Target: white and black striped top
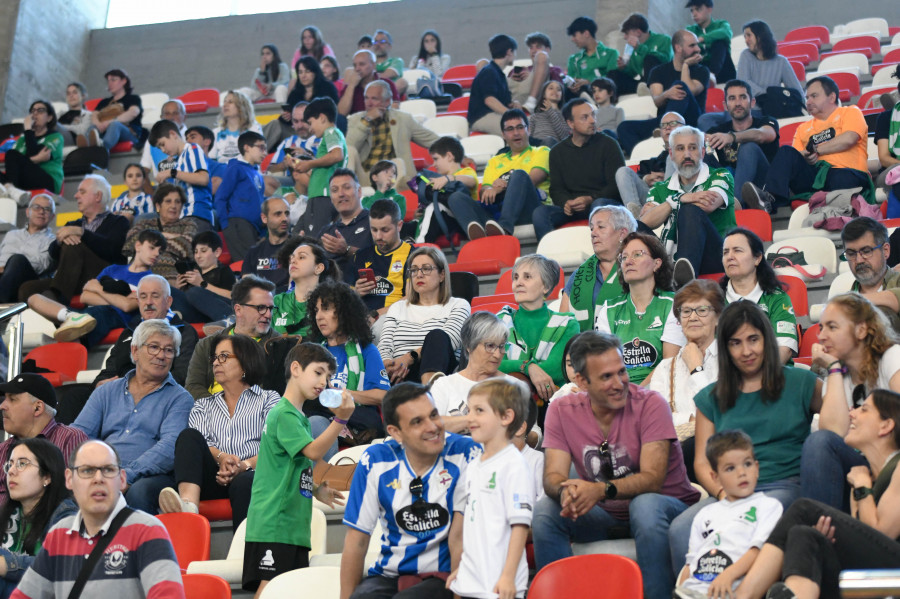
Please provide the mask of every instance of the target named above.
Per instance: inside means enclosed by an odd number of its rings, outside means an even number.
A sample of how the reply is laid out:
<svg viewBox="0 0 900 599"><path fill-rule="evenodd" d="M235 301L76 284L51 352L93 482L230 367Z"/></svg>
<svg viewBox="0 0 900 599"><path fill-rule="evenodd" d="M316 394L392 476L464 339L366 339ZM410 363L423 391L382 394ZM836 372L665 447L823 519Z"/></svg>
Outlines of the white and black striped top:
<svg viewBox="0 0 900 599"><path fill-rule="evenodd" d="M410 305L405 299L393 303L387 311L378 345L379 352L384 360L396 358L422 346L425 337L431 330L439 328L445 331L451 339L454 349L458 355L461 344L461 329L471 312L470 303L460 298L451 297L447 304L430 306Z"/></svg>
<svg viewBox="0 0 900 599"><path fill-rule="evenodd" d="M188 425L202 434L209 446L213 446L226 453L235 455L242 460L256 456L259 451L261 434L269 411L280 401L281 397L278 392L261 389L257 384L242 392L235 410L234 417L230 416L224 398L224 391L209 397L198 399L191 410Z"/></svg>

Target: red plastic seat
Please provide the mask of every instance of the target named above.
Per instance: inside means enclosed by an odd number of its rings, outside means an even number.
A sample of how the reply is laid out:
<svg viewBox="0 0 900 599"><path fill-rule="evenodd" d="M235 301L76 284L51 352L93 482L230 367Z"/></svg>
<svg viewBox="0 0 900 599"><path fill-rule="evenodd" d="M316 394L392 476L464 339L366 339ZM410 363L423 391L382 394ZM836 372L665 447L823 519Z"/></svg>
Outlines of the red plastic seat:
<svg viewBox="0 0 900 599"><path fill-rule="evenodd" d="M473 81L477 73L477 67L473 64L459 65L450 67L443 75L441 79L442 83L457 83L464 89L470 89Z"/></svg>
<svg viewBox="0 0 900 599"><path fill-rule="evenodd" d="M93 112L96 108L99 103L103 98L96 98L90 99L84 102L86 110Z"/></svg>
<svg viewBox="0 0 900 599"><path fill-rule="evenodd" d="M507 303L510 305L516 305L515 299L513 293L500 293L500 294L481 296L477 296L472 299L471 306L473 310L478 307L498 303Z"/></svg>
<svg viewBox="0 0 900 599"><path fill-rule="evenodd" d="M182 513L160 514L156 517L164 524L170 538L181 570L185 572L189 564L194 561L209 561L210 549L210 539L211 531L209 521L202 515L183 512Z"/></svg>
<svg viewBox="0 0 900 599"><path fill-rule="evenodd" d="M864 35L854 37L841 39L834 44L831 51L826 53L821 54L821 58L828 56L850 52L860 53L865 55L870 60L874 54L879 54L881 50L880 40L877 37L868 35Z"/></svg>
<svg viewBox="0 0 900 599"><path fill-rule="evenodd" d="M122 141L113 146L109 153L123 153L132 151L133 147L133 143L129 141Z"/></svg>
<svg viewBox="0 0 900 599"><path fill-rule="evenodd" d="M486 237L469 242L461 247L456 263L449 265L450 272L467 271L479 275L487 275L498 274L505 268L511 268L520 255L521 249L519 241L516 237L509 235Z"/></svg>
<svg viewBox="0 0 900 599"><path fill-rule="evenodd" d="M499 279L494 294L509 294L513 293L512 284L512 269L503 273ZM565 285L565 276L561 268L558 283L551 292L547 300L552 300L558 298L560 293Z"/></svg>
<svg viewBox="0 0 900 599"><path fill-rule="evenodd" d="M725 273L710 273L706 274L697 275L697 279L711 280L718 282L721 278L725 276Z"/></svg>
<svg viewBox="0 0 900 599"><path fill-rule="evenodd" d="M502 301L498 302L481 304L477 306L472 306L472 313L479 312L488 312L494 314L499 313L504 307L509 306L517 310L518 304L514 301Z"/></svg>
<svg viewBox="0 0 900 599"><path fill-rule="evenodd" d="M757 234L763 242L773 241L773 229L770 216L765 210L751 209L745 209L735 212L736 224L741 227L747 228Z"/></svg>
<svg viewBox="0 0 900 599"><path fill-rule="evenodd" d="M260 172L265 173L268 169L271 163L274 158L275 154L276 153L272 152L267 155L263 161L260 166Z"/></svg>
<svg viewBox="0 0 900 599"><path fill-rule="evenodd" d="M801 278L788 275L777 275L778 279L787 285L786 293L790 296L795 316L800 317L807 316L809 312L808 291L805 283Z"/></svg>
<svg viewBox="0 0 900 599"><path fill-rule="evenodd" d="M124 329L120 327L121 328L112 329L103 337L99 343L99 345L113 345L118 339Z"/></svg>
<svg viewBox="0 0 900 599"><path fill-rule="evenodd" d="M194 573L195 574L185 574L182 576L185 595L186 599L230 599L232 596L230 585L225 579L215 575Z"/></svg>
<svg viewBox="0 0 900 599"><path fill-rule="evenodd" d="M643 598L642 575L637 563L624 556L607 554L590 554L565 558L549 564L538 571L528 591L528 599L557 599L561 597L577 597L581 599L617 599L621 598L638 599ZM602 572L602 584L598 583L597 575Z"/></svg>
<svg viewBox="0 0 900 599"><path fill-rule="evenodd" d="M427 148L424 148L413 142L410 142L410 147L413 158L414 165L417 171L422 170L434 164L434 162ZM409 174L410 179L415 174Z"/></svg>
<svg viewBox="0 0 900 599"><path fill-rule="evenodd" d="M857 101L856 106L863 110L869 108L873 107L868 105L873 102L874 99L879 97L885 93L889 93L895 90L897 86L888 86L884 87L880 87L869 91L861 95Z"/></svg>
<svg viewBox="0 0 900 599"><path fill-rule="evenodd" d="M406 211L403 217L404 222L408 222L414 219L418 206L418 197L416 193L408 189L401 192L406 200Z"/></svg>
<svg viewBox="0 0 900 599"><path fill-rule="evenodd" d="M780 128L779 132L780 140L780 145L784 146L787 145L792 145L795 134L798 128L803 122L797 122L788 124Z"/></svg>
<svg viewBox="0 0 900 599"><path fill-rule="evenodd" d="M589 226L588 220L576 220L578 221L573 221L556 228L560 229L578 227L585 226Z"/></svg>
<svg viewBox="0 0 900 599"><path fill-rule="evenodd" d="M710 87L707 91L705 112L723 112L725 109L724 105L725 101L725 97L724 90L716 87Z"/></svg>
<svg viewBox="0 0 900 599"><path fill-rule="evenodd" d="M230 267L233 272L237 274L240 274L241 270L242 270L243 260L235 262L231 263Z"/></svg>
<svg viewBox="0 0 900 599"><path fill-rule="evenodd" d="M805 81L805 73L806 69L802 62L795 60L789 60L789 62L794 71L794 72L797 77L798 81L802 82Z"/></svg>
<svg viewBox="0 0 900 599"><path fill-rule="evenodd" d="M852 97L860 95L860 86L857 74L846 72L834 72L827 75L835 82L839 89L839 97L842 102L848 102Z"/></svg>
<svg viewBox="0 0 900 599"><path fill-rule="evenodd" d="M467 117L468 113L469 96L462 96L461 98L456 98L450 102L444 115L455 115Z"/></svg>
<svg viewBox="0 0 900 599"><path fill-rule="evenodd" d="M220 255L219 259L221 263L226 265L230 265L232 261L232 257L228 248L224 235L224 233L220 231L218 234L222 242L222 252Z"/></svg>
<svg viewBox="0 0 900 599"><path fill-rule="evenodd" d="M778 53L790 60L795 60L807 66L812 62L819 60L819 47L813 43L809 42L778 42Z"/></svg>
<svg viewBox="0 0 900 599"><path fill-rule="evenodd" d="M884 62L880 64L874 65L870 65L871 76L872 74L873 78L881 69L888 68L892 70L896 69L898 64L900 64L900 60L894 60L891 62Z"/></svg>
<svg viewBox="0 0 900 599"><path fill-rule="evenodd" d="M53 343L38 347L32 350L25 356L25 360L33 359L38 367L53 371L48 373L40 373L55 387L61 386L63 383L75 381L78 373L87 368L88 351L81 343L67 342L69 343Z"/></svg>
<svg viewBox="0 0 900 599"><path fill-rule="evenodd" d="M232 511L231 504L229 499L220 499L216 500L201 500L199 504L199 513L210 521L226 521L232 519ZM202 329L202 324L200 328Z"/></svg>
<svg viewBox="0 0 900 599"><path fill-rule="evenodd" d="M219 90L214 88L200 88L188 92L178 97L184 104L187 113L198 113L205 112L210 108L219 106Z"/></svg>
<svg viewBox="0 0 900 599"><path fill-rule="evenodd" d="M784 41L795 41L793 42L804 41L813 43L819 48L823 45L829 43L830 39L830 33L827 27L823 26L806 26L789 31L785 37Z"/></svg>
<svg viewBox="0 0 900 599"><path fill-rule="evenodd" d="M201 339L206 336L203 330L204 323L191 323L191 325L197 333L198 335L198 339Z"/></svg>
<svg viewBox="0 0 900 599"><path fill-rule="evenodd" d="M820 325L816 323L803 332L800 342L798 354L799 357L806 357L811 356L812 345L818 342L818 336Z"/></svg>

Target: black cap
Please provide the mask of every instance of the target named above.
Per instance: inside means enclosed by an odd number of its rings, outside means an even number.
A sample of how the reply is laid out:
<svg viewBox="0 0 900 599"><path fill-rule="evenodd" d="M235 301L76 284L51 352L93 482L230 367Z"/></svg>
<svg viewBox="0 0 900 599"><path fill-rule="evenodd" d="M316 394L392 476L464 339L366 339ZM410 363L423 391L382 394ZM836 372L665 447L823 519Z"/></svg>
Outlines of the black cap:
<svg viewBox="0 0 900 599"><path fill-rule="evenodd" d="M28 393L56 410L57 407L57 400L54 388L48 380L39 374L27 373L17 375L12 380L0 385L0 392L5 393Z"/></svg>

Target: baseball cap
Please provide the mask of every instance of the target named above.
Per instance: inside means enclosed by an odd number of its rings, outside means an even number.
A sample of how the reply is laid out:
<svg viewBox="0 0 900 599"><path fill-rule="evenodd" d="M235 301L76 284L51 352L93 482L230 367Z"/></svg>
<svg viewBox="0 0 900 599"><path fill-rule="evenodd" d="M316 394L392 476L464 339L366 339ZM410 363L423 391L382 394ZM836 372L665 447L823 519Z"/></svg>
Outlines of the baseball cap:
<svg viewBox="0 0 900 599"><path fill-rule="evenodd" d="M5 393L28 393L56 410L57 407L57 400L54 388L48 380L39 374L27 373L17 375L12 380L0 385L0 392Z"/></svg>

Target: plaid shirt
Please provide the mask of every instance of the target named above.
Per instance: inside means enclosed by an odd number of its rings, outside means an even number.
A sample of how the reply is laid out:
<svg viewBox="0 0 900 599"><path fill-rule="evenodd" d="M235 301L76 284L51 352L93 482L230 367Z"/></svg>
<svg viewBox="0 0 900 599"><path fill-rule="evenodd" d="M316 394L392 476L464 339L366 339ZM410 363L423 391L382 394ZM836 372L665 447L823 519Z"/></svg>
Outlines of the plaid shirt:
<svg viewBox="0 0 900 599"><path fill-rule="evenodd" d="M396 155L393 146L388 118L387 113L385 117L370 121L371 141L371 152L362 165L366 171L370 171L373 166L379 161L394 158Z"/></svg>

